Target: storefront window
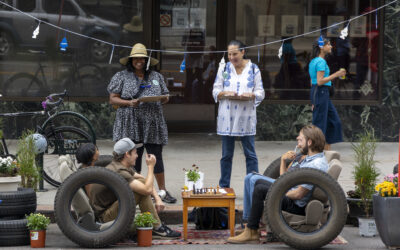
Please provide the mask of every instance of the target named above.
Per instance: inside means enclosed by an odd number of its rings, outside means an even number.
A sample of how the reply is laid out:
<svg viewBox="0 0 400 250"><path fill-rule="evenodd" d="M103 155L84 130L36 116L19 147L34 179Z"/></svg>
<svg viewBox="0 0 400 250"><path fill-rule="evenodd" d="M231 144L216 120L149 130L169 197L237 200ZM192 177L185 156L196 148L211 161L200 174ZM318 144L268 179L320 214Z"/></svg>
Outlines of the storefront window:
<svg viewBox="0 0 400 250"><path fill-rule="evenodd" d="M172 95L170 103L213 103L212 97L211 93L216 71L216 59L215 54L201 53L204 51L215 51L216 33L216 5L215 1L209 0L188 0L174 1L162 0L160 8L160 38L162 50L187 51L189 53L183 54L162 53L161 68L161 72L166 79L168 87ZM185 69L181 64L185 60ZM199 53L191 53L189 52L201 52Z"/></svg>
<svg viewBox="0 0 400 250"><path fill-rule="evenodd" d="M322 28L351 18L375 9L378 5L378 1L374 0L364 1L356 0L352 1L312 0L314 1L297 0L271 1L267 0L236 0L236 38L249 45L262 44L291 37ZM347 24L341 25L322 31L323 36L328 38L333 46L332 53L326 58L332 74L343 67L347 72L345 79L336 79L334 83L335 89L334 100L354 100L375 101L379 99L378 62L379 29L380 25L377 13L373 13L351 22L349 26L349 35L345 40L339 38L340 32ZM322 33L317 32L281 43L277 43L250 49L247 52L252 61L258 64L262 70L263 83L270 100L309 100L310 80L308 72L308 64L312 58L312 44ZM282 45L282 57L278 58L278 50Z"/></svg>

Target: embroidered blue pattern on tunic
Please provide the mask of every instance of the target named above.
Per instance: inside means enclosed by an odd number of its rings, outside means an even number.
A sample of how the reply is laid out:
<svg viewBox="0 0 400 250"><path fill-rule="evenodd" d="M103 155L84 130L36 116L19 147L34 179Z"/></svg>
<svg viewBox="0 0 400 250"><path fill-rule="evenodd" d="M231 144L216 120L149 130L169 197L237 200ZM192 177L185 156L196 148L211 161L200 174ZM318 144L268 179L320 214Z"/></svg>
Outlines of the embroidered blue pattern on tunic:
<svg viewBox="0 0 400 250"><path fill-rule="evenodd" d="M226 77L224 77L224 87L229 87L230 83L231 75L230 62L228 62L226 66L226 71L224 73L226 72Z"/></svg>
<svg viewBox="0 0 400 250"><path fill-rule="evenodd" d="M254 79L255 73L254 75L255 68L255 64L253 64L252 63L251 68L249 71L249 75L247 79L248 81L247 87L249 88L253 88L255 86Z"/></svg>

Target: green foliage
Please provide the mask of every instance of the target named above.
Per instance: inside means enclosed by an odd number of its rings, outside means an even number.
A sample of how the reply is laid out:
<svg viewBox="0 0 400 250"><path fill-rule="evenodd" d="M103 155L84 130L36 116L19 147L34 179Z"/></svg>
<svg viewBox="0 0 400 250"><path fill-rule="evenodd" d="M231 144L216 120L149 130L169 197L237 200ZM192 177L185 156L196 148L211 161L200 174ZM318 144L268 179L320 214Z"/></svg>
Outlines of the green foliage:
<svg viewBox="0 0 400 250"><path fill-rule="evenodd" d="M182 170L186 171L186 175L189 182L190 181L197 182L200 178L199 167L194 164L192 166L193 169L189 169L189 170L184 169Z"/></svg>
<svg viewBox="0 0 400 250"><path fill-rule="evenodd" d="M153 227L153 224L158 222L157 220L153 218L152 214L149 212L145 212L143 213L137 214L135 218L134 223L138 228L143 227Z"/></svg>
<svg viewBox="0 0 400 250"><path fill-rule="evenodd" d="M354 151L356 164L352 173L355 181L356 188L355 192L358 194L361 199L361 202L364 206L364 211L367 217L369 217L370 211L370 205L369 200L372 199L372 196L375 192L375 187L379 173L375 166L376 162L374 159L376 147L376 141L373 130L367 130L359 136L359 143L353 143L352 147Z"/></svg>
<svg viewBox="0 0 400 250"><path fill-rule="evenodd" d="M12 158L9 156L7 157L0 157L0 177L9 177L16 176L18 173L18 165L16 161Z"/></svg>
<svg viewBox="0 0 400 250"><path fill-rule="evenodd" d="M21 176L21 183L22 187L27 188L32 188L36 189L40 178L39 170L37 168L35 162L35 157L36 157L33 138L31 135L34 133L31 131L25 131L22 136L18 142L17 156L17 160L20 167L19 172Z"/></svg>
<svg viewBox="0 0 400 250"><path fill-rule="evenodd" d="M51 221L50 222L50 218L42 214L38 213L31 213L30 215L26 215L26 218L28 222L27 225L28 229L33 230L46 230Z"/></svg>

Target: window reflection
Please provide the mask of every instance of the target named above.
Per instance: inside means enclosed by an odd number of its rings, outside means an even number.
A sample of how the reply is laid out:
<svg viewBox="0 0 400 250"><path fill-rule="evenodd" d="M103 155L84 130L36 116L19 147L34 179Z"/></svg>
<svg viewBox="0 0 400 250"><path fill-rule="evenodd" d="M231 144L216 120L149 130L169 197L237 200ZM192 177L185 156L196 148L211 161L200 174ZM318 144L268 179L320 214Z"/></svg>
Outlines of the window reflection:
<svg viewBox="0 0 400 250"><path fill-rule="evenodd" d="M334 24L375 9L378 3L377 1L336 1L320 0L316 1L294 0L282 2L254 0L250 1L238 0L236 4L236 38L243 41L248 45L260 44L287 38ZM345 40L339 38L340 32L347 24L336 26L322 32L323 35L329 38L333 47L332 53L326 59L332 73L343 67L348 72L345 79L338 79L334 80L335 92L334 100L378 100L378 59L379 29L377 20L378 16L374 13L352 21L349 27L349 35ZM318 32L281 43L277 43L258 48L248 49L248 56L261 67L263 73L264 86L272 100L309 100L310 82L308 72L308 65L311 55L312 43L322 33ZM278 50L282 45L283 51L282 58L278 58Z"/></svg>

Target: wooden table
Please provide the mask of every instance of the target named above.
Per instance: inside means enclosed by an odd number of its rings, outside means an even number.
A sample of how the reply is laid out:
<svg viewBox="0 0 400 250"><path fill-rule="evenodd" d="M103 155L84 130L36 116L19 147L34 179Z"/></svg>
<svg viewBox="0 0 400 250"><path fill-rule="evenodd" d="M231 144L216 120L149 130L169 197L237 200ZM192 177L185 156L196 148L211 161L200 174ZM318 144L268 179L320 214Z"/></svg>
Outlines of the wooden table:
<svg viewBox="0 0 400 250"><path fill-rule="evenodd" d="M225 194L220 196L207 196L205 197L201 196L196 196L186 197L182 191L183 207L183 234L184 240L187 240L187 233L188 211L188 207L228 207L228 226L230 229L230 235L234 237L235 217L235 200L236 196L234 190L231 188L224 188L226 192L234 195L229 195Z"/></svg>

